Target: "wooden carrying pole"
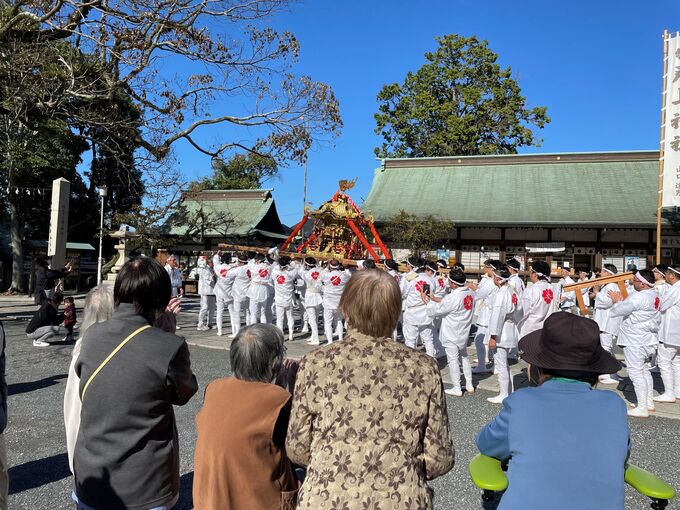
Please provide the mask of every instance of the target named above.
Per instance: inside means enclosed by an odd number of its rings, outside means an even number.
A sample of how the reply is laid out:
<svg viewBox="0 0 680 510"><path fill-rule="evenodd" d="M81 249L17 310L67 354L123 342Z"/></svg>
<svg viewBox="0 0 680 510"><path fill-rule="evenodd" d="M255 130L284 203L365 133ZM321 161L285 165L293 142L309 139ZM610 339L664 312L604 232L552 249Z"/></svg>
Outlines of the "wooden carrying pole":
<svg viewBox="0 0 680 510"><path fill-rule="evenodd" d="M619 290L625 299L628 294L626 289L625 282L634 278L634 274L632 272L620 273L622 274L611 275L568 285L563 287L563 292L575 292L577 303L583 315L587 316L587 308L586 308L581 290L585 288L590 288L596 286L602 287L607 284L612 283L617 283Z"/></svg>
<svg viewBox="0 0 680 510"><path fill-rule="evenodd" d="M664 43L663 72L662 88L663 86L662 98L661 121L660 138L660 151L659 166L658 189L657 214L656 241L656 264L661 264L661 214L663 194L664 158L665 133L666 113L666 100L668 72L668 31L664 29L663 38Z"/></svg>

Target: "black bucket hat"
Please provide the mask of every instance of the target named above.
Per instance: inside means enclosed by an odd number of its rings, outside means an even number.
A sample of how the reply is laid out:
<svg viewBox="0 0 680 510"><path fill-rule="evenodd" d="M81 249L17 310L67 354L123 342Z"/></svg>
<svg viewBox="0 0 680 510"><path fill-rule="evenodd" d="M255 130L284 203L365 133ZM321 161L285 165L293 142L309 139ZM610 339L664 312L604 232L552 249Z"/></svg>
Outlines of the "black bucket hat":
<svg viewBox="0 0 680 510"><path fill-rule="evenodd" d="M548 317L545 321L542 329L533 332L522 338L519 342L520 355L523 360L539 368L557 370L586 372L600 374L611 374L617 372L621 367L620 363L609 353L600 346L599 326L595 321L566 312L557 312Z"/></svg>

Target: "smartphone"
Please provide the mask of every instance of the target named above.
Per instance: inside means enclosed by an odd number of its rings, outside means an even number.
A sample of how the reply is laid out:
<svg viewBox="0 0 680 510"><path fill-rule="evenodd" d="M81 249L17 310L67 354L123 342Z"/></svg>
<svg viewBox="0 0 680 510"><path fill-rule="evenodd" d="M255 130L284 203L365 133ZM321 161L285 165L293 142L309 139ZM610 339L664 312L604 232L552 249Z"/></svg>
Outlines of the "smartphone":
<svg viewBox="0 0 680 510"><path fill-rule="evenodd" d="M428 284L424 284L422 288L422 292L429 296L430 294L430 285Z"/></svg>

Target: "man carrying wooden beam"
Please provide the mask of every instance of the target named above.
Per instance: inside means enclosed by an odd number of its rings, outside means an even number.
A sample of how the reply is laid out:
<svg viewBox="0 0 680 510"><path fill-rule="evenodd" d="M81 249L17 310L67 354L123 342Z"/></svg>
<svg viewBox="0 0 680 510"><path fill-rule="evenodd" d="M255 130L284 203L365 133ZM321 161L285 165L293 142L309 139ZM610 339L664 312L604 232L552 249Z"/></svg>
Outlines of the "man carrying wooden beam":
<svg viewBox="0 0 680 510"><path fill-rule="evenodd" d="M614 342L614 337L618 334L621 321L619 317L611 317L610 313L614 303L610 296L610 292L617 292L619 289L617 283L609 283L599 288L595 287L593 291L595 296L594 307L595 308L594 319L598 324L600 328L600 340L602 347L611 354ZM605 264L600 273L599 277L612 276L617 274L618 270L613 264ZM599 377L599 382L605 384L618 384L620 378L615 374L610 374Z"/></svg>

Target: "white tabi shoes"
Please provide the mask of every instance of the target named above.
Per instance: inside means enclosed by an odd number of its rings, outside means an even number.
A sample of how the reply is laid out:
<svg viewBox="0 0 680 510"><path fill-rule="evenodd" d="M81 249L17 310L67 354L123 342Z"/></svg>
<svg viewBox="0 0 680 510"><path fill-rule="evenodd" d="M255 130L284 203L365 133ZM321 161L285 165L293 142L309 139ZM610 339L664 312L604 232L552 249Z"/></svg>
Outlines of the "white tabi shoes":
<svg viewBox="0 0 680 510"><path fill-rule="evenodd" d="M665 393L653 398L654 403L655 402L666 403L675 403L676 401L676 397L671 394L667 394Z"/></svg>
<svg viewBox="0 0 680 510"><path fill-rule="evenodd" d="M502 403L506 397L507 396L500 395L495 396L497 397L493 397L487 398L487 401L494 404L502 404Z"/></svg>
<svg viewBox="0 0 680 510"><path fill-rule="evenodd" d="M627 411L628 416L646 418L649 416L649 411L646 409L641 409L637 407L632 408Z"/></svg>
<svg viewBox="0 0 680 510"><path fill-rule="evenodd" d="M445 389L444 392L445 394L458 397L462 397L463 393L461 389L459 388L448 388L450 389Z"/></svg>

